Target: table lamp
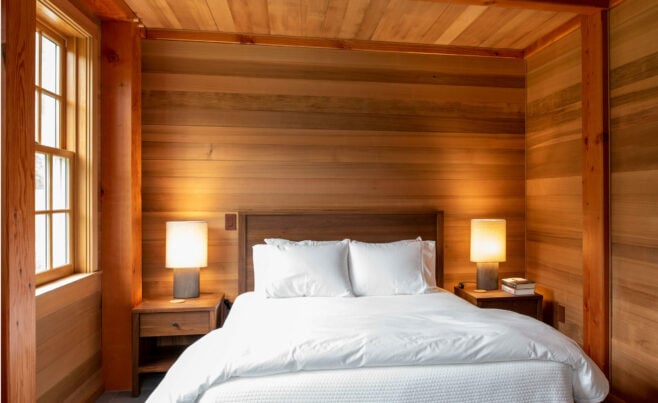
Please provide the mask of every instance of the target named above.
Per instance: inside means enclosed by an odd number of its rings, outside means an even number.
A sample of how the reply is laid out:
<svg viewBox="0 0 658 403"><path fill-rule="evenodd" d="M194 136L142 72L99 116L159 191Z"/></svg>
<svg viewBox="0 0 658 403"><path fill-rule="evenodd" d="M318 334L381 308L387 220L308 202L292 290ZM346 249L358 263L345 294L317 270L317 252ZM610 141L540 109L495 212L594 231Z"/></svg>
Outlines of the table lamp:
<svg viewBox="0 0 658 403"><path fill-rule="evenodd" d="M208 229L207 222L197 221L171 221L166 223L166 267L174 270L173 298L172 302L183 302L187 298L195 298L199 296L199 268L207 266L207 239Z"/></svg>
<svg viewBox="0 0 658 403"><path fill-rule="evenodd" d="M498 263L506 261L506 219L471 219L471 228L470 261L477 263L477 289L484 290L494 290L498 289Z"/></svg>

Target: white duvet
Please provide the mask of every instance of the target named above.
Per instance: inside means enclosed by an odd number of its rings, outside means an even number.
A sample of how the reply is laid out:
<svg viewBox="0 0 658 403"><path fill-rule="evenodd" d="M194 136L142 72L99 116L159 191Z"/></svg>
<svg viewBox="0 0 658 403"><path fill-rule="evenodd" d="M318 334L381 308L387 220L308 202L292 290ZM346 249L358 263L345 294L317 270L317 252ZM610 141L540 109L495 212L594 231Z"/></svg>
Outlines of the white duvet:
<svg viewBox="0 0 658 403"><path fill-rule="evenodd" d="M603 401L608 392L608 382L600 370L583 352L577 344L554 329L529 317L502 310L476 308L447 291L426 294L405 296L342 298L301 298L267 299L252 293L243 294L237 298L224 327L205 336L185 351L150 397L148 402L194 402L212 386L236 377L254 377L288 372L368 367L472 363L535 360L555 361L568 365L572 370L573 395L577 402Z"/></svg>

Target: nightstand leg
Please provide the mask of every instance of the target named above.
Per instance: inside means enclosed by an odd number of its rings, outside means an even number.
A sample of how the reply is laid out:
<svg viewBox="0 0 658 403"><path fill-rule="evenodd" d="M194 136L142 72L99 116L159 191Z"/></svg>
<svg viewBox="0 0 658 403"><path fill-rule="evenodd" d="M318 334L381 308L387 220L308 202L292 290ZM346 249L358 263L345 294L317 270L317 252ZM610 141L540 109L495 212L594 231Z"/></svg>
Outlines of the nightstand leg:
<svg viewBox="0 0 658 403"><path fill-rule="evenodd" d="M140 374L137 373L133 374L132 391L132 396L137 398L140 394L140 382L139 375Z"/></svg>

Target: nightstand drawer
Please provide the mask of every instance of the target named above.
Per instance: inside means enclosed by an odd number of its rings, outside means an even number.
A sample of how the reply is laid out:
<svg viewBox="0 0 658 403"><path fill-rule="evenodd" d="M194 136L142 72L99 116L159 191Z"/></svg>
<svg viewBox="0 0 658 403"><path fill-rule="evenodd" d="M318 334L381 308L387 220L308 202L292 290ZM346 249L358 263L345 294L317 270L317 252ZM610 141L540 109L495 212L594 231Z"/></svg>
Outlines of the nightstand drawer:
<svg viewBox="0 0 658 403"><path fill-rule="evenodd" d="M500 300L478 301L477 307L486 308L493 308L513 311L519 313L534 317L537 317L538 313L538 309L542 309L538 305L537 300L506 300L502 299Z"/></svg>
<svg viewBox="0 0 658 403"><path fill-rule="evenodd" d="M212 328L210 324L210 314L207 312L172 312L170 313L152 313L140 315L140 331L139 333L141 337L160 336L195 335L208 333Z"/></svg>

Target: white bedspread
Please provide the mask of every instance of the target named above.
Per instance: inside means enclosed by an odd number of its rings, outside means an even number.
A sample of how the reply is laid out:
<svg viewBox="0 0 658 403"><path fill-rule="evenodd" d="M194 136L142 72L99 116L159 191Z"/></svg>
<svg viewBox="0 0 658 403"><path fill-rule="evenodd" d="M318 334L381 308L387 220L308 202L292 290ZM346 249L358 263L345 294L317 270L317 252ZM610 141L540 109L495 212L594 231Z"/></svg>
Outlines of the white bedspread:
<svg viewBox="0 0 658 403"><path fill-rule="evenodd" d="M573 402L572 379L570 368L562 363L536 360L470 364L425 365L304 371L256 377L235 378L208 389L198 403L306 403L311 402L328 403L484 403L536 402L545 403L558 403Z"/></svg>
<svg viewBox="0 0 658 403"><path fill-rule="evenodd" d="M346 368L498 362L506 361L541 360L561 362L572 369L573 390L576 401L602 401L608 393L608 382L596 365L585 355L577 344L554 329L534 319L507 311L478 309L446 291L429 294L387 297L266 299L251 293L239 295L223 328L210 333L185 351L150 397L148 402L191 402L196 400L210 387L236 377L250 377L289 372Z"/></svg>

